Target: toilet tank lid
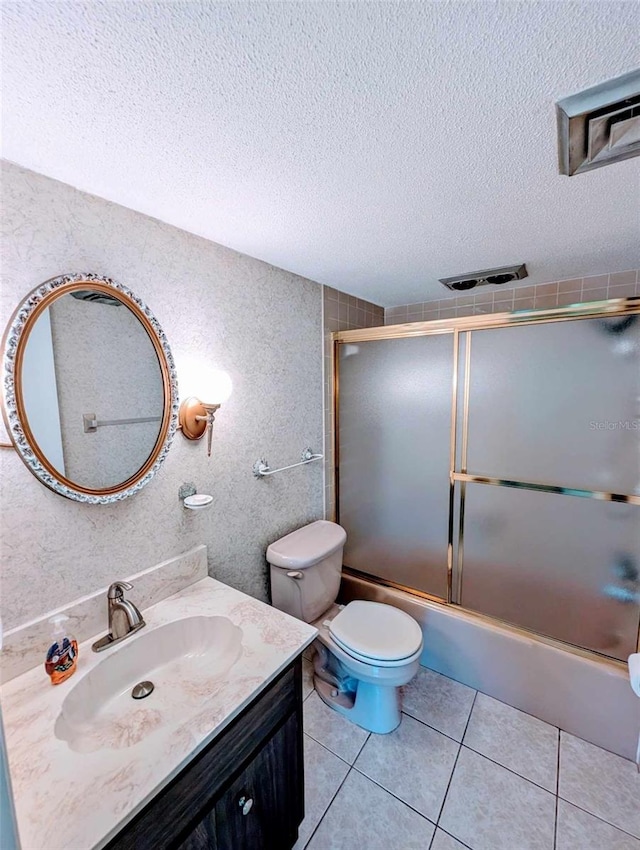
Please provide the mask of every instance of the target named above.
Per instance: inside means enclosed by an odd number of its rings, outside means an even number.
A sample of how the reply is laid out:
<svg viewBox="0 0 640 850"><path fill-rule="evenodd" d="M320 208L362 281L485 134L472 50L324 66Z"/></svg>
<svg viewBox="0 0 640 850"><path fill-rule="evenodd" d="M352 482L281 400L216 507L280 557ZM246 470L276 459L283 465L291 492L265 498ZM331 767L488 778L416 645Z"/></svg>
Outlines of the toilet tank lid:
<svg viewBox="0 0 640 850"><path fill-rule="evenodd" d="M319 520L302 527L272 543L267 550L267 560L272 565L285 568L302 569L309 567L326 557L330 555L343 546L346 540L346 531L339 525L329 521Z"/></svg>

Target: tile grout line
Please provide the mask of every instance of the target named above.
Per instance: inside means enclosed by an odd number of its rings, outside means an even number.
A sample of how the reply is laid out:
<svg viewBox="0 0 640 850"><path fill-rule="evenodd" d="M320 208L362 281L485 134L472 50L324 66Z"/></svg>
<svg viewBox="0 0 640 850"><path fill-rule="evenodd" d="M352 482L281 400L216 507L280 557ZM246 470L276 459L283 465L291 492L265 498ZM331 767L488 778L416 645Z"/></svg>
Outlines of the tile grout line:
<svg viewBox="0 0 640 850"><path fill-rule="evenodd" d="M434 836L432 840L432 846L435 841L435 837L438 830L439 830L451 838L458 843L462 847L466 850L473 850L473 848L463 842L458 838L450 833L446 830L441 827L436 827L436 831L434 832Z"/></svg>
<svg viewBox="0 0 640 850"><path fill-rule="evenodd" d="M554 793L509 768L478 752L458 741L445 735L448 738L458 745L459 749L451 773L447 789L444 796L443 801L436 826L438 826L444 804L460 753L463 747L467 749L499 767L501 767L521 779L548 793L553 795ZM351 764L324 744L313 737L313 735L305 731L305 732L313 741L321 746L338 759L349 768L348 773L355 769L358 773L371 781L387 793L431 823L433 823L430 818L426 817L424 814L413 808L410 804L398 797L391 791L382 785L374 779L355 766L355 762ZM638 836L631 833L617 825L608 821L601 817L569 800L566 800L555 793L557 809L558 800L563 800L584 813L630 837L638 840ZM421 723L434 731L438 732L439 730L433 728L421 721ZM355 758L357 759L365 745L364 743ZM471 717L471 711L465 729L465 734ZM559 774L558 772L557 785L559 782ZM558 728L558 734L562 731ZM447 832L441 826L442 831ZM460 841L454 835L455 840ZM367 739L371 736L371 732ZM559 754L558 756L558 764L559 762Z"/></svg>
<svg viewBox="0 0 640 850"><path fill-rule="evenodd" d="M424 726L434 731L439 733L458 744L462 743L451 735L444 732L440 729L415 716L406 710L402 710L402 712L405 716L409 717Z"/></svg>
<svg viewBox="0 0 640 850"><path fill-rule="evenodd" d="M460 746L465 748L498 766L508 771L522 779L551 794L555 794L554 791L523 775L470 746L464 743L464 736L466 733L471 714L469 715L463 735L463 740L459 741L441 730L406 712L402 712L408 716L430 729L442 735ZM472 710L475 703L475 696L472 705ZM554 726L559 733L560 729Z"/></svg>
<svg viewBox="0 0 640 850"><path fill-rule="evenodd" d="M478 691L476 690L463 733L461 741L459 743L458 751L451 772L443 798L436 822L436 828L437 828L441 818L450 788L451 784L457 765L462 748L462 742L466 733L474 707L477 699Z"/></svg>
<svg viewBox="0 0 640 850"><path fill-rule="evenodd" d="M316 738L311 731L308 731L304 725L304 717L303 719L303 732L309 736L313 740L333 755L352 768L362 750L371 736L371 732L363 729L363 731L367 731L366 737L364 738L363 742L354 756L353 762L350 762L345 758L333 750L325 743ZM317 693L314 687L303 701L303 704L313 693ZM340 717L343 717L338 712L334 712ZM363 728L356 726L358 730ZM330 712L334 710L329 708ZM347 721L351 724L353 722Z"/></svg>
<svg viewBox="0 0 640 850"><path fill-rule="evenodd" d="M337 758L350 769L353 767L353 764L349 762L343 757L336 753L325 744L318 740L309 732L303 730L304 734L329 753L333 756Z"/></svg>
<svg viewBox="0 0 640 850"><path fill-rule="evenodd" d="M599 821L609 826L625 835L630 837L640 842L640 836L629 832L625 829L611 822L606 820L602 817L582 807L571 801L559 796L557 800L565 802L577 809Z"/></svg>
<svg viewBox="0 0 640 850"><path fill-rule="evenodd" d="M349 762L342 756L337 753L324 743L313 736L315 735L303 728L304 734L306 734L313 740L333 755L339 759L351 769L353 767L353 763ZM361 747L357 754L354 758L354 762L358 756L362 748Z"/></svg>
<svg viewBox="0 0 640 850"><path fill-rule="evenodd" d="M345 776L334 793L325 809L316 826L309 837L304 846L301 850L305 850L309 845L316 833L330 808L351 772L352 767L350 767Z"/></svg>
<svg viewBox="0 0 640 850"><path fill-rule="evenodd" d="M460 746L466 749L485 759L495 765L509 772L513 775L529 783L553 796L557 796L554 791L541 785L533 780L519 773L513 769L508 767L483 753L478 751L463 743Z"/></svg>
<svg viewBox="0 0 640 850"><path fill-rule="evenodd" d="M370 781L390 796L415 813L435 827L436 826L435 822L428 817L422 812L417 809L412 805L375 779L365 773L354 765L353 765L352 769L359 773L360 775Z"/></svg>
<svg viewBox="0 0 640 850"><path fill-rule="evenodd" d="M454 678L425 665L420 665L420 668L428 671L448 680L471 690L474 690L476 694L480 694L531 718L539 723L564 732L571 735L579 740L589 743L586 739L562 729L562 728L543 720L535 714L526 711L491 695L487 692L469 685ZM415 716L403 707L402 712L435 730L440 732L455 741L457 741L457 739ZM591 745L596 747L624 759L619 754L598 745Z"/></svg>

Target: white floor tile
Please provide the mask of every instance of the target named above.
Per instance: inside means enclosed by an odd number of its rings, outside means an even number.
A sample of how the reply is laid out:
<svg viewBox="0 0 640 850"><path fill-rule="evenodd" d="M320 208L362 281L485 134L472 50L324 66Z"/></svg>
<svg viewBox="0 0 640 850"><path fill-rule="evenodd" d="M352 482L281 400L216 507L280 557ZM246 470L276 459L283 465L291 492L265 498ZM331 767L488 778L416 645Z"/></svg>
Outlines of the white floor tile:
<svg viewBox="0 0 640 850"><path fill-rule="evenodd" d="M416 677L402 689L402 709L408 714L424 722L456 740L461 741L471 710L475 694L475 690L424 667L420 667Z"/></svg>
<svg viewBox="0 0 640 850"><path fill-rule="evenodd" d="M302 696L303 700L314 690L313 673L313 664L305 658L303 658L302 665L303 678L302 679Z"/></svg>
<svg viewBox="0 0 640 850"><path fill-rule="evenodd" d="M388 790L435 823L439 815L459 748L458 743L405 714L400 725L394 732L384 735L371 735L354 764L355 768Z"/></svg>
<svg viewBox="0 0 640 850"><path fill-rule="evenodd" d="M305 846L325 812L338 789L344 780L349 770L349 766L343 761L311 738L305 734L304 739L305 780L305 817L299 829L299 838L293 850L302 850Z"/></svg>
<svg viewBox="0 0 640 850"><path fill-rule="evenodd" d="M368 738L369 733L323 703L315 691L308 696L303 705L304 721L304 731L318 742L322 744L351 765Z"/></svg>
<svg viewBox="0 0 640 850"><path fill-rule="evenodd" d="M352 770L328 810L308 845L308 850L396 850L425 850L429 847L434 830L434 825L355 770Z"/></svg>
<svg viewBox="0 0 640 850"><path fill-rule="evenodd" d="M640 850L640 840L629 835L561 799L558 802L558 812L556 850L602 850Z"/></svg>
<svg viewBox="0 0 640 850"><path fill-rule="evenodd" d="M439 824L446 831L475 850L554 850L555 796L539 787L463 746L456 765Z"/></svg>
<svg viewBox="0 0 640 850"><path fill-rule="evenodd" d="M635 836L640 838L640 775L633 763L564 732L561 732L559 790L559 796L592 814Z"/></svg>
<svg viewBox="0 0 640 850"><path fill-rule="evenodd" d="M456 839L452 837L438 828L436 830L430 850L467 850L466 846L461 843Z"/></svg>
<svg viewBox="0 0 640 850"><path fill-rule="evenodd" d="M558 729L542 721L478 692L463 741L467 746L556 794L558 750Z"/></svg>

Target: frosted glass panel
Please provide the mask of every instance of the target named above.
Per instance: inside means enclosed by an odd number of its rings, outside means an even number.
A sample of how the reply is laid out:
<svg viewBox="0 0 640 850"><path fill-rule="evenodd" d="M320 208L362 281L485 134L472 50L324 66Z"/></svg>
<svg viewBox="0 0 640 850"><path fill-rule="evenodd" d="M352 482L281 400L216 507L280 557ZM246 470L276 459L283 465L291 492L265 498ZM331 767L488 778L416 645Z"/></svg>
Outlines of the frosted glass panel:
<svg viewBox="0 0 640 850"><path fill-rule="evenodd" d="M420 337L374 341L339 345L339 520L347 532L345 565L446 599L447 589L448 496L453 360L453 337L450 333Z"/></svg>
<svg viewBox="0 0 640 850"><path fill-rule="evenodd" d="M465 511L462 605L551 637L623 660L635 650L640 616L640 506L478 484L467 484Z"/></svg>
<svg viewBox="0 0 640 850"><path fill-rule="evenodd" d="M472 332L470 387L468 471L495 477L628 494L640 491L640 320L638 315L611 319L594 319L476 331Z"/></svg>

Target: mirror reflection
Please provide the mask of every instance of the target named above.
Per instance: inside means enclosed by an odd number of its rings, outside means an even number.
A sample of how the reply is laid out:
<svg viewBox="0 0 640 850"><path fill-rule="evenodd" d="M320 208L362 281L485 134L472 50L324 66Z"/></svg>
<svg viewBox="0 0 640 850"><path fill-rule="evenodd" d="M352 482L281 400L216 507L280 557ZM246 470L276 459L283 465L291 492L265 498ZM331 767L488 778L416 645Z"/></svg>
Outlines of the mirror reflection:
<svg viewBox="0 0 640 850"><path fill-rule="evenodd" d="M103 291L88 289L63 293L41 313L31 330L25 348L21 378L24 408L30 430L42 454L59 474L85 488L98 489L114 487L130 479L145 464L156 444L161 428L164 405L163 376L153 343L143 325L126 303Z"/></svg>

